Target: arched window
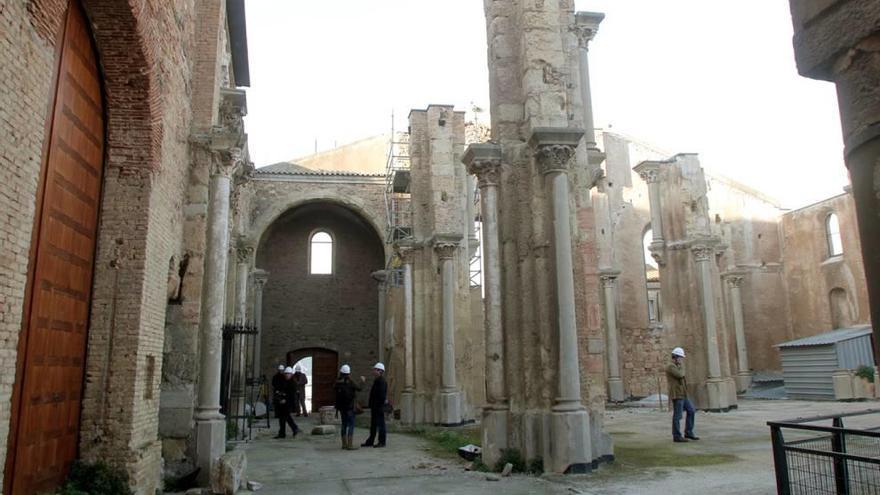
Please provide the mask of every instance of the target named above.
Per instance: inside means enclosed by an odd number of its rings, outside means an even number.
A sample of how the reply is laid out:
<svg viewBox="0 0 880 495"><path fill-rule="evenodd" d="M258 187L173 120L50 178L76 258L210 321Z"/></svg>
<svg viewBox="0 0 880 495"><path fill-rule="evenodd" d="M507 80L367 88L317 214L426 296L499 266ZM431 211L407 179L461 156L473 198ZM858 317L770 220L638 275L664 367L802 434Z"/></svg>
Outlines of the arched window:
<svg viewBox="0 0 880 495"><path fill-rule="evenodd" d="M333 240L330 234L325 231L318 231L313 233L310 239L309 254L309 274L332 274L333 262Z"/></svg>
<svg viewBox="0 0 880 495"><path fill-rule="evenodd" d="M829 257L838 256L843 254L843 249L838 216L834 213L830 213L826 219L826 238Z"/></svg>
<svg viewBox="0 0 880 495"><path fill-rule="evenodd" d="M653 234L650 225L646 230L643 236L643 257L646 279L648 319L650 324L659 324L661 320L661 303L659 267L649 248L653 240Z"/></svg>

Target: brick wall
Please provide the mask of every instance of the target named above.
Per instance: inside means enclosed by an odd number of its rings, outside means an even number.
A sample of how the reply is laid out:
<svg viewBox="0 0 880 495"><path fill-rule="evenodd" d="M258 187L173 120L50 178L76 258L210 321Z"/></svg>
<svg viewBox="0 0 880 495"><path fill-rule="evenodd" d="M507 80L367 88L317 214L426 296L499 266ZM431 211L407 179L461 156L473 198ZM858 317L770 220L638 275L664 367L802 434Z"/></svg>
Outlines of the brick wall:
<svg viewBox="0 0 880 495"><path fill-rule="evenodd" d="M376 233L359 215L343 207L326 203L312 203L295 209L283 215L267 231L257 251L256 266L269 271L269 279L263 294L262 338L261 349L263 373L271 377L275 365L283 361L287 352L306 347L320 347L338 351L340 362L351 362L354 374L366 374L377 359L378 345L378 297L377 284L369 274L384 267L384 249ZM332 275L308 275L308 244L312 231L325 228L334 238L334 266Z"/></svg>

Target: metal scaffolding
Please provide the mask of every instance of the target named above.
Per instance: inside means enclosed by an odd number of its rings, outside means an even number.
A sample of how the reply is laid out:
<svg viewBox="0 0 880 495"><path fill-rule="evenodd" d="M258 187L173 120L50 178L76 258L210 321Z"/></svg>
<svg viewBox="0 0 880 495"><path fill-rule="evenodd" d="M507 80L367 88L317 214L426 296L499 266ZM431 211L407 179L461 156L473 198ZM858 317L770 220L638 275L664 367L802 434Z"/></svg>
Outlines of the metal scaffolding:
<svg viewBox="0 0 880 495"><path fill-rule="evenodd" d="M408 132L401 132L395 131L393 113L392 120L389 148L387 157L385 199L387 223L386 228L386 243L391 244L404 240L411 239L413 235L411 194L410 187L410 136Z"/></svg>

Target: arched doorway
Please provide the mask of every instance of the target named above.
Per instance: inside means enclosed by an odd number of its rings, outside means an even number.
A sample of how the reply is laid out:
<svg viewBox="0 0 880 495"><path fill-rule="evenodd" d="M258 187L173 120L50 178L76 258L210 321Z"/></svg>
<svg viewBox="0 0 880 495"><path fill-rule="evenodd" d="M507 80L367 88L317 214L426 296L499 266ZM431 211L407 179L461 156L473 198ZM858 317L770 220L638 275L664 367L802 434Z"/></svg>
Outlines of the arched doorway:
<svg viewBox="0 0 880 495"><path fill-rule="evenodd" d="M279 363L291 365L308 355L313 357L312 391L314 407L334 404L332 385L340 364L350 364L355 375L367 373L378 359L378 286L370 274L385 267L385 250L380 237L370 222L352 209L332 201L317 201L299 205L283 213L267 228L260 241L256 254L256 266L268 272L268 282L262 292L261 333L261 372L269 376Z"/></svg>
<svg viewBox="0 0 880 495"><path fill-rule="evenodd" d="M77 1L71 1L68 6L63 32L59 39L59 59L50 109L35 219L23 328L20 341L16 385L13 392L10 446L6 467L7 483L11 493L36 493L53 490L64 478L77 455L85 358L98 220L103 174L105 135L104 101L96 54L86 18Z"/></svg>

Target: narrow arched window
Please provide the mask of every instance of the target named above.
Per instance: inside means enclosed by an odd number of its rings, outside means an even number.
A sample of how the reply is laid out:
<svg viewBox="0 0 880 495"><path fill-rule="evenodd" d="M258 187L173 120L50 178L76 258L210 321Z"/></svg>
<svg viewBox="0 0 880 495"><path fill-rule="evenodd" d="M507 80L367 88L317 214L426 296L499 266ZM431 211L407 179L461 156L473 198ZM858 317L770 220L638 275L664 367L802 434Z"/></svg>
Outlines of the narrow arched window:
<svg viewBox="0 0 880 495"><path fill-rule="evenodd" d="M333 240L330 234L325 231L318 231L313 233L310 239L309 254L309 274L320 274L322 275L332 274L333 260Z"/></svg>
<svg viewBox="0 0 880 495"><path fill-rule="evenodd" d="M826 217L826 238L829 257L838 256L843 254L843 249L838 216L833 212Z"/></svg>

